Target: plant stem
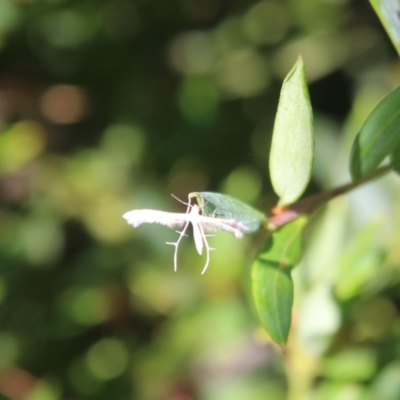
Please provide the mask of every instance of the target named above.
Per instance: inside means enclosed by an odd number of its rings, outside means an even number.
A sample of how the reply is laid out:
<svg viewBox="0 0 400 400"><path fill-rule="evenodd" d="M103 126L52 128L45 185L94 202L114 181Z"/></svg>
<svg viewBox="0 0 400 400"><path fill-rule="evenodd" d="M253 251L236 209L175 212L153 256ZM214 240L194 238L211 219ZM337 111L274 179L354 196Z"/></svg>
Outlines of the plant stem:
<svg viewBox="0 0 400 400"><path fill-rule="evenodd" d="M278 210L280 212L268 219L268 229L273 230L297 218L303 214L310 214L320 207L326 204L330 200L354 189L363 184L373 180L391 171L392 167L390 165L379 168L362 178L358 180L336 188L329 191L316 194L297 201L286 208Z"/></svg>

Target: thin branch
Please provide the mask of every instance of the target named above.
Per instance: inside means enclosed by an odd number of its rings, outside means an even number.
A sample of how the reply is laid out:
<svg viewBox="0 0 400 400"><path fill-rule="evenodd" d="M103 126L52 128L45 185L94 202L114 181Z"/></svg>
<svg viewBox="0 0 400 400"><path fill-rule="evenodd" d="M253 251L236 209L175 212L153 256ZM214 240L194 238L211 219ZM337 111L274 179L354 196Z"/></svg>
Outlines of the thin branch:
<svg viewBox="0 0 400 400"><path fill-rule="evenodd" d="M375 170L373 172L358 180L339 187L326 192L318 193L300 200L283 209L278 209L277 214L269 218L267 226L269 230L274 230L304 214L311 214L317 209L326 204L329 200L346 193L352 190L389 172L392 170L392 166L385 166Z"/></svg>

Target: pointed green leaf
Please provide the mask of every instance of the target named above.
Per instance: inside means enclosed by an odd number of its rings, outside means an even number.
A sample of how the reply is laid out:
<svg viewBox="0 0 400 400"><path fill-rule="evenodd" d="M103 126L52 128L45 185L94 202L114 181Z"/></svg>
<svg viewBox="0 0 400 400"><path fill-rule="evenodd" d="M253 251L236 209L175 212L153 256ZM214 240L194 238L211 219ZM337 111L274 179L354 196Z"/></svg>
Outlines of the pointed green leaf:
<svg viewBox="0 0 400 400"><path fill-rule="evenodd" d="M244 224L248 228L248 234L258 230L261 225L266 225L267 221L266 216L261 212L241 201L230 196L218 193L210 192L193 192L189 194L189 199L195 198L201 210L203 215L221 218L229 218L237 220Z"/></svg>
<svg viewBox="0 0 400 400"><path fill-rule="evenodd" d="M370 114L364 123L353 144L350 164L350 168L353 179L355 180L364 176L376 169L387 156L391 155L394 150L400 143L400 86L383 99Z"/></svg>
<svg viewBox="0 0 400 400"><path fill-rule="evenodd" d="M369 0L379 18L386 31L397 51L400 56L400 4L398 0Z"/></svg>
<svg viewBox="0 0 400 400"><path fill-rule="evenodd" d="M284 206L290 204L297 200L303 193L311 178L314 153L313 125L312 110L305 77L303 61L300 56L296 63L283 82L274 127L269 161L271 180L274 189L280 198L279 205Z"/></svg>
<svg viewBox="0 0 400 400"><path fill-rule="evenodd" d="M255 306L261 322L263 326L272 339L279 345L283 346L286 344L290 328L293 299L293 284L291 276L291 269L300 261L301 255L301 234L307 220L303 217L285 225L277 231L273 232L267 239L263 247L252 266L252 289Z"/></svg>

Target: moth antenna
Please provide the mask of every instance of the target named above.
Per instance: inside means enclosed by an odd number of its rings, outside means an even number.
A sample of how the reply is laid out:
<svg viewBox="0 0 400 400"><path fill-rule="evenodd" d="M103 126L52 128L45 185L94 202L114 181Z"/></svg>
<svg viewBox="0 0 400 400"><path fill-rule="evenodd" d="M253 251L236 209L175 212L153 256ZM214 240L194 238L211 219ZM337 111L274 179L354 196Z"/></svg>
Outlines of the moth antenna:
<svg viewBox="0 0 400 400"><path fill-rule="evenodd" d="M189 211L193 206L189 203L187 203L180 199L178 197L171 193L171 196L177 200L179 202L187 206L186 213L189 213Z"/></svg>
<svg viewBox="0 0 400 400"><path fill-rule="evenodd" d="M179 202L187 206L193 207L192 206L190 203L185 202L176 196L172 193L171 192L171 196Z"/></svg>

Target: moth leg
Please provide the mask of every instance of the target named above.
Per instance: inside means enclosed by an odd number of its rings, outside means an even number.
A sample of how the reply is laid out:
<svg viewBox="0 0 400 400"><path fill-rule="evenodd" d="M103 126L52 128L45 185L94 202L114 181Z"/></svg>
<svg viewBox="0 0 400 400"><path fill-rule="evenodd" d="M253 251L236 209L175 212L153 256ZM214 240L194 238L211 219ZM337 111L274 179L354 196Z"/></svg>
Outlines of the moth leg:
<svg viewBox="0 0 400 400"><path fill-rule="evenodd" d="M175 242L166 242L166 244L172 245L175 247L174 254L174 270L176 273L177 269L177 265L178 249L180 242L185 235L185 233L189 225L190 221L188 221L185 225L182 231L176 233L180 233L180 235L177 241Z"/></svg>
<svg viewBox="0 0 400 400"><path fill-rule="evenodd" d="M219 209L215 208L211 216L211 217L215 218L217 216L218 210Z"/></svg>
<svg viewBox="0 0 400 400"><path fill-rule="evenodd" d="M199 224L199 229L201 233L203 240L204 245L206 250L206 262L201 273L202 274L204 274L208 267L210 260L210 252L214 249L209 246L207 239L208 236L214 236L212 235L206 235L204 232L204 230L201 224Z"/></svg>

